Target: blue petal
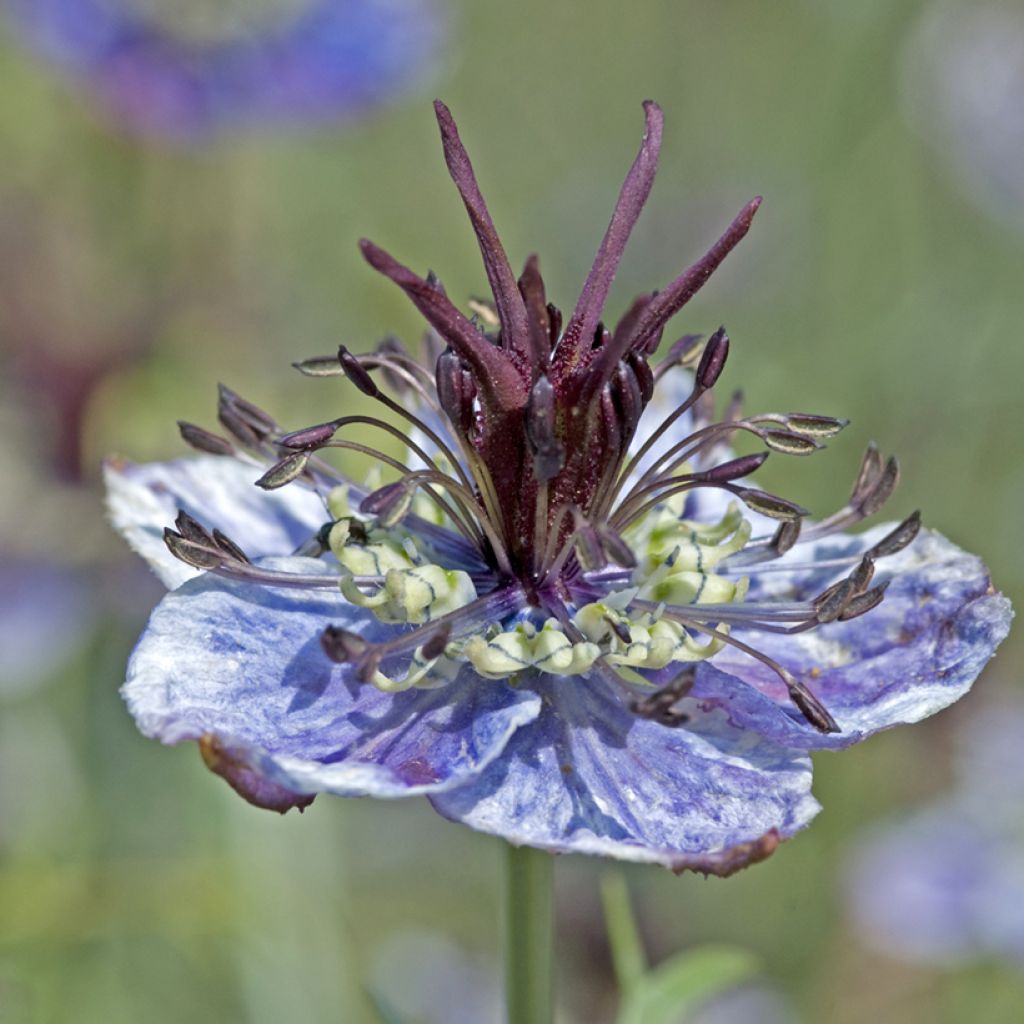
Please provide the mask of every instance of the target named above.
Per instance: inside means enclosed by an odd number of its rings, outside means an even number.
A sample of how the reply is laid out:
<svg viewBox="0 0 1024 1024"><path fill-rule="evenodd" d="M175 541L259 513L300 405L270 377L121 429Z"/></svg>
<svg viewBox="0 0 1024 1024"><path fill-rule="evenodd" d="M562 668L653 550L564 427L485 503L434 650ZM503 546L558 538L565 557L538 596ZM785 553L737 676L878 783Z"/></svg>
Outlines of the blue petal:
<svg viewBox="0 0 1024 1024"><path fill-rule="evenodd" d="M538 695L481 679L466 670L454 684L438 689L389 695L356 681L350 667L332 664L321 651L320 634L329 623L339 624L371 641L395 635L395 627L382 627L370 614L352 607L334 590L299 590L262 587L203 575L167 595L154 612L130 662L123 694L143 734L170 743L214 737L231 762L236 789L242 768L252 773L242 786L256 778L302 796L319 792L390 797L442 791L476 776L499 755L516 729L537 717L540 701ZM267 559L262 563L279 570L327 574L324 564L310 558Z"/></svg>
<svg viewBox="0 0 1024 1024"><path fill-rule="evenodd" d="M267 493L253 485L265 468L225 456L199 456L164 463L134 464L118 459L107 460L104 467L108 511L112 522L134 550L145 558L163 582L172 589L199 573L170 554L163 540L163 529L172 524L180 507L211 529L218 528L243 547L249 556L287 555L316 532L329 517L321 497L297 482Z"/></svg>
<svg viewBox="0 0 1024 1024"><path fill-rule="evenodd" d="M736 726L753 729L781 744L803 749L840 748L893 725L918 721L948 706L966 693L1009 630L1012 613L1008 600L994 592L984 564L936 533L924 532L906 551L879 563L879 577L894 575L882 604L862 617L793 636L736 630L734 635L776 660L808 685L833 715L843 731L830 736L817 732L794 711L777 676L770 669L729 647L699 668L693 693L707 707L722 707ZM860 536L822 542L796 559L838 557L866 550L893 527L889 523ZM809 598L838 575L835 570L795 574L786 586L793 598ZM776 582L775 593L784 596Z"/></svg>
<svg viewBox="0 0 1024 1024"><path fill-rule="evenodd" d="M688 701L692 719L685 727L671 728L635 717L598 677L545 679L533 682L545 705L539 719L517 732L502 755L479 779L430 799L441 814L482 831L497 834L512 842L559 852L580 852L724 875L770 854L780 841L807 825L820 808L810 793L811 767L808 758L731 725L720 710L705 711Z"/></svg>

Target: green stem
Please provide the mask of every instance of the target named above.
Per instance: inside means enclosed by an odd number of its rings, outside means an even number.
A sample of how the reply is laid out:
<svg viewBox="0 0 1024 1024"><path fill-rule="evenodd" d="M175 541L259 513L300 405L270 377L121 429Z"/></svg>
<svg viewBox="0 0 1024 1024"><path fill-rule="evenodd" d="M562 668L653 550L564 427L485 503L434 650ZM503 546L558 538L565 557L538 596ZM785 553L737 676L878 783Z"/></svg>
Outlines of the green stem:
<svg viewBox="0 0 1024 1024"><path fill-rule="evenodd" d="M643 977L647 970L646 958L631 904L627 881L621 869L608 869L601 878L601 895L615 974L620 994L624 998Z"/></svg>
<svg viewBox="0 0 1024 1024"><path fill-rule="evenodd" d="M553 856L530 848L506 845L506 878L504 912L507 1024L551 1024L553 1017L553 908L552 904Z"/></svg>

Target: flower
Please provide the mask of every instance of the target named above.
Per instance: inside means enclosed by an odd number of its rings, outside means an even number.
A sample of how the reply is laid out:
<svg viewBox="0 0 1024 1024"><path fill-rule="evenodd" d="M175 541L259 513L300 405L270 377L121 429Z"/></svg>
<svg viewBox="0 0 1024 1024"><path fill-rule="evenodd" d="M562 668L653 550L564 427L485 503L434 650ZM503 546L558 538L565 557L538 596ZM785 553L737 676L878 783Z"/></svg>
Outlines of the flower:
<svg viewBox="0 0 1024 1024"><path fill-rule="evenodd" d="M993 956L1024 965L1024 819L1021 814L1024 785L1024 703L1004 699L983 709L961 734L957 784L952 791L904 820L874 829L858 845L850 858L845 880L848 910L859 931L871 945L903 959L938 965L950 965Z"/></svg>
<svg viewBox="0 0 1024 1024"><path fill-rule="evenodd" d="M434 0L294 0L281 11L225 9L213 4L162 15L159 4L125 0L7 0L14 25L26 42L75 78L84 81L119 122L132 131L182 141L201 140L227 128L256 124L336 121L373 106L419 82L432 65L440 35L441 17Z"/></svg>
<svg viewBox="0 0 1024 1024"><path fill-rule="evenodd" d="M882 728L930 715L964 694L1009 628L1009 603L993 591L984 565L937 534L919 531L919 515L854 536L840 532L878 510L897 484L898 466L869 447L846 505L814 524L799 505L747 483L768 452L736 457L726 443L745 434L775 453L809 456L845 422L813 413L744 414L736 397L717 418L712 394L731 345L723 328L705 341L686 335L651 366L665 327L745 234L761 200L749 202L710 251L664 289L638 297L612 331L599 319L622 252L652 184L662 133L662 112L648 101L645 134L577 305L567 321L548 300L535 256L515 278L449 111L436 105L446 161L476 233L494 299L463 316L433 274L423 279L368 241L361 244L368 263L399 285L432 326L423 363L390 338L372 352L312 358L295 365L308 376L342 375L386 410L385 419L354 412L329 422L287 432L260 408L222 387L218 415L227 437L184 422L181 434L203 457L145 467L112 461L107 472L113 521L174 589L157 608L131 659L124 696L143 733L167 742L198 741L208 764L255 804L282 810L310 802L318 792L385 797L426 794L442 815L518 843L726 874L765 855L815 817L808 750L844 747ZM363 489L335 471L325 457L338 449L373 455L389 477ZM375 447L374 433L409 446L408 463Z"/></svg>

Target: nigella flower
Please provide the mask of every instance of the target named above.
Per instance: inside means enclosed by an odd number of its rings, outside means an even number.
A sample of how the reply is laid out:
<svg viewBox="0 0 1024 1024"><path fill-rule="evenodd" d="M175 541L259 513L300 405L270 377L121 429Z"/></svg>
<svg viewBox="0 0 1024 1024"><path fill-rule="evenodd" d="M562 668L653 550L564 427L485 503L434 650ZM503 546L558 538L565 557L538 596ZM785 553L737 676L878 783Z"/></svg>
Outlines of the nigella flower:
<svg viewBox="0 0 1024 1024"><path fill-rule="evenodd" d="M749 482L770 452L808 457L845 424L812 413L746 413L736 395L720 409L713 395L731 344L721 327L705 341L687 335L655 357L666 326L746 233L761 200L749 202L707 254L661 290L640 296L611 329L600 318L620 257L651 187L662 134L661 109L646 103L646 133L576 307L566 319L548 299L535 256L514 275L447 107L436 105L445 156L479 242L493 298L461 314L435 276L420 277L371 242L361 243L366 260L405 292L433 329L422 360L391 339L371 351L308 359L296 365L310 376L341 375L384 409L380 418L354 410L326 423L288 431L254 404L222 388L218 416L227 436L183 423L182 434L204 457L161 465L109 464L113 521L175 589L157 608L131 660L124 694L142 731L165 742L198 741L207 763L253 803L282 810L309 803L318 792L389 797L426 793L440 814L521 845L607 855L723 874L765 856L816 815L808 750L843 747L883 728L930 714L962 696L1007 631L1010 612L979 560L920 527L917 514L855 536L842 532L879 510L897 483L897 464L870 447L845 505L814 523L797 504ZM335 451L357 451L377 459L382 479L361 488L330 465ZM735 437L751 438L766 450L737 457L727 447ZM396 438L408 445L405 461L384 450Z"/></svg>
<svg viewBox="0 0 1024 1024"><path fill-rule="evenodd" d="M158 4L135 0L6 0L15 26L25 41L92 90L120 123L133 131L186 141L205 138L223 129L257 124L337 121L380 103L421 81L434 61L441 31L440 10L434 0L295 0L276 10L226 11L217 4L167 15Z"/></svg>
<svg viewBox="0 0 1024 1024"><path fill-rule="evenodd" d="M854 849L846 875L847 902L852 919L870 945L903 959L943 966L996 957L1024 966L1024 703L1004 700L982 710L959 737L958 781L953 790L910 816L871 831Z"/></svg>

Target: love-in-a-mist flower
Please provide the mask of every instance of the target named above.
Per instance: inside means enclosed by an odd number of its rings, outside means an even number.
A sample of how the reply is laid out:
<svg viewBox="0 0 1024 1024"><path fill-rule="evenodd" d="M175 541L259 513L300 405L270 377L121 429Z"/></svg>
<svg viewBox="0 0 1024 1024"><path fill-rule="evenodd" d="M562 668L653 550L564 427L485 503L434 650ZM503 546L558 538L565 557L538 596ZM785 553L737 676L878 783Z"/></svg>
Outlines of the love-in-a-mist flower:
<svg viewBox="0 0 1024 1024"><path fill-rule="evenodd" d="M156 0L5 0L18 36L92 91L120 124L132 131L184 141L203 139L222 130L262 124L294 124L337 121L367 109L420 83L435 60L443 26L439 0L291 0L285 3L197 3L167 7Z"/></svg>
<svg viewBox="0 0 1024 1024"><path fill-rule="evenodd" d="M219 419L228 437L182 423L183 437L204 456L163 465L107 467L113 520L174 589L156 609L131 659L124 695L142 731L165 742L198 741L207 763L253 803L281 810L308 804L318 792L386 797L426 794L441 814L521 845L605 855L723 874L767 855L816 815L808 750L846 746L882 728L930 715L963 695L1007 631L1010 612L979 560L919 526L918 514L855 536L840 532L878 511L897 483L897 464L869 448L843 508L813 523L799 505L748 482L769 454L812 456L844 421L811 413L746 413L736 395L722 406L712 397L731 344L721 327L705 341L688 335L656 357L665 327L746 233L761 200L749 202L705 256L659 291L640 296L610 330L600 318L620 257L651 187L662 134L661 109L647 102L645 134L578 302L567 319L548 300L535 256L513 274L448 109L436 105L446 160L478 239L494 302L473 302L471 318L458 311L435 276L420 277L371 242L361 243L366 260L405 292L432 328L422 359L390 340L369 351L306 359L297 368L312 376L342 376L382 408L380 417L352 410L329 422L291 431L230 390L221 389ZM376 458L381 479L361 487L335 470L329 457L347 450ZM751 438L763 451L736 456L728 445ZM405 459L390 454L395 438L408 447Z"/></svg>

